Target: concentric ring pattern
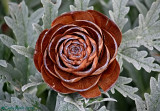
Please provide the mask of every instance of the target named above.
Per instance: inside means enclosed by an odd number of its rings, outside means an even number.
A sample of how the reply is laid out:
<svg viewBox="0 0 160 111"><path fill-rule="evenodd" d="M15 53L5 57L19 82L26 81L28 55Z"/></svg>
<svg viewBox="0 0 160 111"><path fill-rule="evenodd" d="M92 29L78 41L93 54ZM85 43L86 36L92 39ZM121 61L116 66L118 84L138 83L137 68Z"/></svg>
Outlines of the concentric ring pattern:
<svg viewBox="0 0 160 111"><path fill-rule="evenodd" d="M116 58L117 51L122 39L122 35L117 25L104 15L96 11L92 10L85 11L76 11L63 14L55 19L52 23L50 29L47 29L42 32L39 37L36 44L34 56L34 61L35 65L39 72L41 72L43 78L46 83L52 88L56 91L62 93L67 94L77 92L82 96L86 98L93 98L101 95L100 88L104 91L109 90L111 86L115 83L118 77L120 72L120 68Z"/></svg>

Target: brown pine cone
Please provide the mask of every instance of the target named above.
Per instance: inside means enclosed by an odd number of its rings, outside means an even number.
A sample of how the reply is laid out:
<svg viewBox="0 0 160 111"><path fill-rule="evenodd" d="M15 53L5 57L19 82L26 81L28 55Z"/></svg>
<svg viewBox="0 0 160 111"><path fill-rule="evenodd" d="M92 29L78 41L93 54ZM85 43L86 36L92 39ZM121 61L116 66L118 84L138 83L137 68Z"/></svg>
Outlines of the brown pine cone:
<svg viewBox="0 0 160 111"><path fill-rule="evenodd" d="M77 92L82 96L86 98L93 98L101 95L99 87L105 91L109 90L111 86L115 83L118 77L120 72L120 68L118 63L116 59L117 50L121 42L122 35L117 25L106 16L96 11L92 10L85 11L77 11L66 13L58 17L53 21L50 29L47 29L42 32L39 37L36 44L34 56L34 61L35 65L39 72L41 72L44 80L48 85L56 91L62 93L67 94Z"/></svg>

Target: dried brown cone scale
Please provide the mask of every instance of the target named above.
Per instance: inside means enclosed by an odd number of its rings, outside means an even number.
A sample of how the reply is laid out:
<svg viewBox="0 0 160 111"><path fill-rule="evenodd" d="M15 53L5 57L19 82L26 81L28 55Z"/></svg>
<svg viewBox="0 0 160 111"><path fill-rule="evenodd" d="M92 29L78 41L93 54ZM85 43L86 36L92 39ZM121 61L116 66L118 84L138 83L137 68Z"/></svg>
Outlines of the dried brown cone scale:
<svg viewBox="0 0 160 111"><path fill-rule="evenodd" d="M96 11L92 10L85 11L77 11L66 13L56 18L52 23L50 29L47 29L42 32L39 37L36 44L34 56L34 61L35 65L39 72L41 72L44 80L48 85L56 91L62 93L67 94L77 92L82 96L86 98L93 98L101 95L100 88L104 91L109 90L111 86L115 83L118 77L120 72L120 68L118 63L116 59L117 50L121 42L122 35L117 25L104 15Z"/></svg>

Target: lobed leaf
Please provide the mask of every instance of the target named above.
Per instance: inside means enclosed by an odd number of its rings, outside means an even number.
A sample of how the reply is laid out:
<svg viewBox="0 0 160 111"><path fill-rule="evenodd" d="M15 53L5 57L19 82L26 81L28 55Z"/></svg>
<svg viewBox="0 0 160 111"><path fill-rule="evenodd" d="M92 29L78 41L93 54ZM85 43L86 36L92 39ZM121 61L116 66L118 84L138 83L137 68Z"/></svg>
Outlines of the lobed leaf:
<svg viewBox="0 0 160 111"><path fill-rule="evenodd" d="M41 35L40 34L43 30L43 29L39 24L33 23L32 26L33 26L33 30L36 31L37 35Z"/></svg>
<svg viewBox="0 0 160 111"><path fill-rule="evenodd" d="M110 16L113 21L117 24L120 29L121 31L126 23L127 23L128 19L126 18L125 17L129 11L129 7L126 7L127 2L129 1L127 0L112 0L113 7L113 11L109 11Z"/></svg>
<svg viewBox="0 0 160 111"><path fill-rule="evenodd" d="M62 1L61 0L57 0L55 4L50 1L52 0L41 0L42 4L44 8L44 14L42 18L43 22L43 28L46 29L51 27L51 25L52 21L56 18L58 14L58 10L60 6Z"/></svg>
<svg viewBox="0 0 160 111"><path fill-rule="evenodd" d="M49 111L45 106L41 104L39 99L35 96L25 93L24 95L23 93L24 99L25 100L21 100L16 97L11 97L11 103L2 101L0 101L0 108L3 110L13 110L11 111L15 110L19 110L19 109L23 111L35 111L33 110L42 111Z"/></svg>
<svg viewBox="0 0 160 111"><path fill-rule="evenodd" d="M4 17L4 18L7 24L13 31L15 35L17 44L23 46L27 46L29 45L30 47L34 47L37 39L38 37L34 32L32 26L33 23L38 23L40 18L41 18L43 13L43 9L41 8L36 11L32 14L30 15L32 16L28 17L29 13L28 12L28 8L25 3L24 1L22 2L18 5L19 4L11 3L9 4L11 17L6 17L8 16Z"/></svg>
<svg viewBox="0 0 160 111"><path fill-rule="evenodd" d="M3 75L5 78L6 76L6 79L10 82L14 82L12 81L19 80L20 82L20 78L22 77L22 74L18 69L14 68L13 67L11 64L7 63L6 67L4 67L0 66L0 75Z"/></svg>
<svg viewBox="0 0 160 111"><path fill-rule="evenodd" d="M148 28L149 27L153 26L158 19L159 18L160 8L160 0L155 0L157 1L153 3L145 18L145 24Z"/></svg>
<svg viewBox="0 0 160 111"><path fill-rule="evenodd" d="M70 6L70 11L74 11L87 10L93 10L93 6L88 7L89 5L90 0L74 0L74 2L75 6L71 5Z"/></svg>
<svg viewBox="0 0 160 111"><path fill-rule="evenodd" d="M138 88L134 88L128 85L125 85L131 82L133 80L130 78L122 77L120 76L117 81L115 85L112 87L111 91L114 95L115 91L115 89L121 93L124 97L128 97L127 96L134 100L137 98L141 98L139 96L134 93L138 91Z"/></svg>
<svg viewBox="0 0 160 111"><path fill-rule="evenodd" d="M2 34L0 34L0 39L4 45L5 44L9 49L11 47L9 46L16 44L16 41L10 37L6 35Z"/></svg>
<svg viewBox="0 0 160 111"><path fill-rule="evenodd" d="M140 70L142 66L147 72L156 71L160 71L160 66L157 64L153 63L155 59L152 57L147 57L148 53L145 51L139 51L136 49L134 49L143 45L144 46L150 50L157 49L159 52L160 50L160 46L159 48L160 42L160 20L157 18L159 18L160 10L160 0L156 0L151 6L150 10L147 13L145 18L144 15L140 14L139 17L139 26L134 28L133 30L129 30L123 34L123 37L121 45L119 49L119 54L121 57L134 65L136 69ZM135 2L137 1L135 0L134 0Z"/></svg>
<svg viewBox="0 0 160 111"><path fill-rule="evenodd" d="M32 25L34 23L38 23L40 18L41 18L44 12L44 9L42 8L40 8L38 9L31 14L31 15L29 19L28 17L30 25Z"/></svg>
<svg viewBox="0 0 160 111"><path fill-rule="evenodd" d="M155 48L159 50L158 44L159 46L160 42L160 20L157 18L159 18L160 10L160 0L157 0L157 1L153 3L150 9L146 15L146 17L144 17L141 13L139 16L139 26L134 28L133 30L130 30L123 34L123 38L121 46L122 49L132 47L140 47L142 45L149 49L149 50L153 50L153 48Z"/></svg>
<svg viewBox="0 0 160 111"><path fill-rule="evenodd" d="M160 73L158 76L158 80L157 80L153 77L151 77L150 82L150 94L146 93L144 94L145 100L146 101L144 101L140 99L136 99L136 106L138 111L159 111L160 107L160 92L159 94L160 90Z"/></svg>
<svg viewBox="0 0 160 111"><path fill-rule="evenodd" d="M99 100L98 99L100 98L96 99L92 102L91 103L87 103L86 106L90 106L95 104L100 103L107 101L111 101L116 102L118 101L112 98L103 98Z"/></svg>
<svg viewBox="0 0 160 111"><path fill-rule="evenodd" d="M43 83L42 77L41 74L37 73L33 76L32 74L29 78L29 80L30 82L22 86L22 88L21 88L23 92L29 88L35 86L37 86Z"/></svg>
<svg viewBox="0 0 160 111"><path fill-rule="evenodd" d="M139 0L133 0L134 3L141 14L143 14L144 17L146 15L148 10L147 9Z"/></svg>
<svg viewBox="0 0 160 111"><path fill-rule="evenodd" d="M135 99L135 102L137 111L147 111L145 102L141 99Z"/></svg>
<svg viewBox="0 0 160 111"><path fill-rule="evenodd" d="M125 50L124 50L119 53L119 54L122 58L130 63L132 63L137 70L141 70L139 69L144 68L147 72L156 71L160 71L160 66L158 64L154 63L153 63L155 59L152 57L145 57L149 54L145 51L139 51L135 48L130 48Z"/></svg>
<svg viewBox="0 0 160 111"><path fill-rule="evenodd" d="M80 109L74 105L77 103L73 102L75 104L68 103L70 102L65 102L64 99L64 97L63 97L59 95L58 94L56 104L55 111L86 111L84 109ZM70 101L70 100L69 99L69 101ZM71 101L72 101L72 100L71 99Z"/></svg>
<svg viewBox="0 0 160 111"><path fill-rule="evenodd" d="M11 48L15 50L16 52L17 50L17 54L18 53L25 56L25 57L32 58L33 58L34 50L33 48L29 47L25 48L27 47L16 45L12 45Z"/></svg>

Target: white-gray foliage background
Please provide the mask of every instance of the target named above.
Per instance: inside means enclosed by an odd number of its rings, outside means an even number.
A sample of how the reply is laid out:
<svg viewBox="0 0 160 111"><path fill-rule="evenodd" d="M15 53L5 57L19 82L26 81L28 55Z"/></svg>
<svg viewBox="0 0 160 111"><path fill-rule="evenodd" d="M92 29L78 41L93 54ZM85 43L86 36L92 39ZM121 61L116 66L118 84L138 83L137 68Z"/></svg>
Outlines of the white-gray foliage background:
<svg viewBox="0 0 160 111"><path fill-rule="evenodd" d="M9 16L5 16L4 19L6 23L13 31L13 37L4 34L0 34L0 52L4 51L3 47L7 47L11 54L11 59L7 60L0 58L0 110L4 111L8 110L13 111L19 108L20 111L86 111L127 111L128 109L134 111L159 111L160 107L160 16L160 0L88 0L74 0L74 5L72 0L36 0L30 3L30 8L26 4L27 0L18 4L13 2L9 2ZM123 37L122 42L118 51L117 59L121 67L121 74L116 83L109 92L104 92L102 97L91 99L87 99L83 98L77 94L66 95L58 94L51 89L43 82L42 78L34 66L33 59L33 54L36 41L39 35L43 29L49 28L52 21L59 15L67 11L86 10L93 10L93 9L102 11L105 14L115 22L123 33ZM41 8L34 10L29 10L33 5L38 3L42 4ZM128 104L130 106L121 107L122 102ZM137 10L138 13L136 18L134 10ZM1 52L0 57L3 56Z"/></svg>

